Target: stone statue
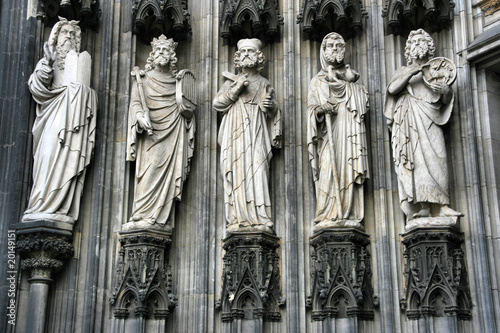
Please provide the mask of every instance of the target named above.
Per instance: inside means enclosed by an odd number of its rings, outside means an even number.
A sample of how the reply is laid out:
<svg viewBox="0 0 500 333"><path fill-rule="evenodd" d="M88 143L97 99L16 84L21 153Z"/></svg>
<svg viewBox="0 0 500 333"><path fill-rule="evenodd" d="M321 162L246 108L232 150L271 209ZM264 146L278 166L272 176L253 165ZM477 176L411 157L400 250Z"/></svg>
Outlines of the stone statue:
<svg viewBox="0 0 500 333"><path fill-rule="evenodd" d="M219 131L218 142L221 147L221 160L220 165L223 178L225 213L228 233L243 231L258 231L273 232L273 223L271 217L271 200L269 190L269 169L272 156L272 147L278 148L280 143L280 123L281 113L275 100L275 93L268 80L260 75L265 62L264 56L260 50L261 42L257 39L242 39L237 44L238 49L235 54L234 59L237 75L227 72L222 73L226 80L213 102L213 106L216 111L223 113L222 122Z"/></svg>
<svg viewBox="0 0 500 333"><path fill-rule="evenodd" d="M316 206L314 232L329 227L349 227L362 228L361 222L364 217L364 207L363 184L369 175L367 152L366 132L364 118L368 110L368 92L364 86L355 82L359 79L359 74L344 63L345 43L342 37L336 33L330 33L323 38L320 52L321 70L310 82L308 97L308 111L307 138L309 157L312 169L316 196Z"/></svg>
<svg viewBox="0 0 500 333"><path fill-rule="evenodd" d="M177 60L175 50L177 43L163 35L152 41L152 51L148 57L145 72L136 67L132 73L135 79L132 85L131 100L129 110L127 148L127 161L135 161L135 185L132 212L129 222L123 225L122 230L155 229L171 232L174 225L175 200L181 200L183 184L189 175L190 165L194 147L195 121L193 113L195 105L186 106L179 97L179 84L182 84L183 76L191 75L187 70L177 71L176 66ZM194 81L189 84L194 88Z"/></svg>
<svg viewBox="0 0 500 333"><path fill-rule="evenodd" d="M40 220L73 224L77 220L86 169L90 162L94 146L95 137L97 102L97 93L90 88L91 60L87 52L79 53L81 38L81 32L77 21L69 21L61 17L59 22L55 24L50 34L49 41L44 44L44 57L38 63L28 82L30 90L37 105L37 114L33 128L33 149L34 155L33 184L28 207L23 216L23 222Z"/></svg>
<svg viewBox="0 0 500 333"><path fill-rule="evenodd" d="M448 174L444 136L440 126L448 122L453 108L454 94L450 87L456 75L456 67L447 58L433 58L435 47L431 36L423 29L410 32L406 45L405 56L409 65L398 69L387 87L387 96L384 114L387 118L390 129L393 155L398 182L399 194L402 209L409 221L416 219L412 224L455 224L457 217L463 215L449 207Z"/></svg>

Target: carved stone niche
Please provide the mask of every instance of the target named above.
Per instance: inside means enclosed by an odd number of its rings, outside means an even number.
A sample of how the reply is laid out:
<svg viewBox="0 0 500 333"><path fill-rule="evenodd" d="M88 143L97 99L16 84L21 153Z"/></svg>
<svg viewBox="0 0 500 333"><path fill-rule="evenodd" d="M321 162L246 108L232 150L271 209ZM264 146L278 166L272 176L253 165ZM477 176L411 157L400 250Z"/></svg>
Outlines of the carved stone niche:
<svg viewBox="0 0 500 333"><path fill-rule="evenodd" d="M382 11L382 15L385 19L386 34L392 34L407 37L410 31L422 28L431 33L450 29L453 18L453 10L455 5L452 0L424 0L420 1L410 0L386 0L386 5Z"/></svg>
<svg viewBox="0 0 500 333"><path fill-rule="evenodd" d="M87 28L96 31L98 30L99 20L102 14L98 0L39 0L39 8L44 14L44 22L46 26L52 26L59 21L59 16L66 18L69 20L75 20L80 21L80 26L84 32Z"/></svg>
<svg viewBox="0 0 500 333"><path fill-rule="evenodd" d="M132 12L133 24L133 33L137 35L140 40L148 45L152 41L154 37L158 37L163 34L168 38L172 38L177 42L185 40L192 33L191 26L189 23L190 17L188 10L188 4L187 0L133 0Z"/></svg>
<svg viewBox="0 0 500 333"><path fill-rule="evenodd" d="M171 234L157 231L139 230L135 231L121 232L119 240L121 246L116 266L115 287L110 299L115 319L127 319L132 312L133 318L146 319L150 318L166 320L177 304L177 300L172 291L172 276L167 262L171 240Z"/></svg>
<svg viewBox="0 0 500 333"><path fill-rule="evenodd" d="M331 228L322 230L311 237L310 244L313 248L311 255L311 276L312 286L311 295L307 300L306 306L312 310L312 320L317 321L322 321L328 317L339 318L356 317L362 320L373 320L374 316L373 307L378 305L378 298L373 293L371 278L372 277L370 261L370 255L367 248L370 243L368 235L356 229L346 228Z"/></svg>
<svg viewBox="0 0 500 333"><path fill-rule="evenodd" d="M402 235L405 248L404 255L405 298L400 301L401 309L406 312L408 319L418 319L422 316L432 316L437 317L454 316L460 319L471 319L471 299L468 285L466 267L464 260L464 254L460 246L463 241L463 234L451 226L441 228L418 228Z"/></svg>
<svg viewBox="0 0 500 333"><path fill-rule="evenodd" d="M247 327L257 332L262 330L263 321L281 321L281 315L279 310L285 303L281 296L279 262L279 257L276 250L279 246L279 237L263 232L241 232L231 234L223 240L225 253L223 258L222 287L221 300L216 302L216 308L222 311L222 321L226 323L242 320L242 327L246 327L245 322L255 322Z"/></svg>
<svg viewBox="0 0 500 333"><path fill-rule="evenodd" d="M346 40L362 35L362 22L368 15L362 4L362 0L351 0L347 1L337 0L303 0L302 10L297 17L297 24L301 24L305 40L320 41L330 32L337 32Z"/></svg>
<svg viewBox="0 0 500 333"><path fill-rule="evenodd" d="M280 13L279 4L279 0L220 0L220 34L223 39L223 45L228 45L235 46L238 40L246 38L257 38L267 43L271 43L280 40L280 28L284 23L283 18Z"/></svg>

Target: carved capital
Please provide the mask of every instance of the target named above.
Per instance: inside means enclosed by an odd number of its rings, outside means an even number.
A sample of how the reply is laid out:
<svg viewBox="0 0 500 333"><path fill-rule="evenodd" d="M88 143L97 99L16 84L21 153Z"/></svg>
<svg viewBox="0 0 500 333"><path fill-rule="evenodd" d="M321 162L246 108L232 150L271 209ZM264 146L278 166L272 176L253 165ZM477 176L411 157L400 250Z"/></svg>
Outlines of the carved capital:
<svg viewBox="0 0 500 333"><path fill-rule="evenodd" d="M336 228L338 229L323 229L312 237L310 243L313 248L311 255L311 276L312 286L311 295L307 300L307 306L312 309L312 320L321 321L329 317L336 317L340 318L351 317L367 320L372 320L374 316L373 311L375 297L371 285L371 274L370 255L367 248L370 242L367 235L356 229Z"/></svg>
<svg viewBox="0 0 500 333"><path fill-rule="evenodd" d="M429 32L436 32L450 29L453 18L453 11L455 4L453 0L431 0L427 1L399 0L386 0L386 4L381 14L385 19L386 34L392 34L396 35L407 36L411 30L422 28Z"/></svg>
<svg viewBox="0 0 500 333"><path fill-rule="evenodd" d="M404 255L405 297L400 301L401 308L406 314L409 319L418 319L423 316L434 316L438 317L451 316L456 316L460 319L470 319L471 298L468 285L466 268L463 251L460 246L463 241L463 234L451 226L441 228L418 228L402 235L405 248Z"/></svg>
<svg viewBox="0 0 500 333"><path fill-rule="evenodd" d="M132 312L135 318L146 318L166 319L177 304L177 300L172 291L172 277L168 263L169 246L171 242L170 233L163 233L158 231L139 230L135 231L121 232L119 240L121 247L118 253L115 278L115 287L110 300L115 318L126 319Z"/></svg>
<svg viewBox="0 0 500 333"><path fill-rule="evenodd" d="M98 0L39 0L39 8L43 14L44 19L46 26L53 26L60 19L57 17L63 17L69 20L73 20L80 21L80 26L84 32L87 28L96 31L98 30L99 20L102 14Z"/></svg>
<svg viewBox="0 0 500 333"><path fill-rule="evenodd" d="M477 3L485 13L486 16L490 15L499 10L500 10L500 0L482 0Z"/></svg>
<svg viewBox="0 0 500 333"><path fill-rule="evenodd" d="M363 21L368 15L362 4L362 1L358 0L343 1L339 0L303 0L302 9L297 18L297 23L301 25L305 40L322 41L325 35L331 32L337 32L346 40L356 37L361 35Z"/></svg>
<svg viewBox="0 0 500 333"><path fill-rule="evenodd" d="M279 257L275 250L279 247L279 238L264 232L233 233L223 240L225 253L223 259L224 266L222 275L223 279L221 300L217 302L218 307L222 312L221 317L223 322L230 322L236 319L248 319L261 318L265 321L281 321L281 316L279 309L285 303L281 296L279 262Z"/></svg>

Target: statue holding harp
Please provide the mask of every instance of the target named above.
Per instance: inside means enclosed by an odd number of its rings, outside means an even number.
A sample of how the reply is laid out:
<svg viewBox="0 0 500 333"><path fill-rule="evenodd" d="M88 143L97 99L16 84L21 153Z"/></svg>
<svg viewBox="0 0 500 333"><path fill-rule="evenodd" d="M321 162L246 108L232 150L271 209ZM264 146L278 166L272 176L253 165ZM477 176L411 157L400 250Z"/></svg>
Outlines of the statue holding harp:
<svg viewBox="0 0 500 333"><path fill-rule="evenodd" d="M154 229L170 232L174 226L175 210L174 200L181 200L183 185L189 174L191 158L193 154L195 127L194 109L196 108L195 76L188 70L177 71L176 65L177 61L175 50L177 43L162 35L153 39L151 51L144 71L135 66L131 74L135 78L132 87L128 124L127 151L127 161L135 161L135 178L134 197L131 216L128 223L123 226L122 230Z"/></svg>

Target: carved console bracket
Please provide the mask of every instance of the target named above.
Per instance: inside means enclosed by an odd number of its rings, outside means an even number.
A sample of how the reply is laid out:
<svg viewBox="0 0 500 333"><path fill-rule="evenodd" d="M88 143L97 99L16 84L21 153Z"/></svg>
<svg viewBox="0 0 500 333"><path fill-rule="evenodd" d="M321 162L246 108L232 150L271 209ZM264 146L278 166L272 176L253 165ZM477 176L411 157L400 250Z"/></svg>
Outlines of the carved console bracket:
<svg viewBox="0 0 500 333"><path fill-rule="evenodd" d="M373 308L378 302L373 293L371 282L371 274L370 255L367 248L370 243L368 235L356 229L346 228L330 228L321 230L311 237L310 243L313 248L311 255L311 276L312 286L311 295L307 300L306 306L312 309L312 319L316 321L322 321L328 317L340 318L355 317L364 320L373 320L374 316Z"/></svg>
<svg viewBox="0 0 500 333"><path fill-rule="evenodd" d="M407 0L386 0L386 4L381 16L385 18L386 33L396 35L407 36L411 30L415 30L421 28L429 32L436 32L449 29L453 18L453 10L455 5L453 0L425 0L421 1Z"/></svg>
<svg viewBox="0 0 500 333"><path fill-rule="evenodd" d="M45 25L52 26L59 21L58 16L63 17L69 20L75 20L80 21L80 26L84 32L87 28L96 31L98 30L99 22L102 12L99 6L99 0L40 0L39 5L39 9L44 15Z"/></svg>
<svg viewBox="0 0 500 333"><path fill-rule="evenodd" d="M284 23L283 18L280 13L279 4L279 0L220 0L220 34L223 39L223 45L236 45L237 41L244 38L258 38L269 44L280 40L280 28Z"/></svg>
<svg viewBox="0 0 500 333"><path fill-rule="evenodd" d="M222 291L221 300L217 301L216 308L222 311L222 321L227 322L240 319L261 319L265 321L281 321L281 315L279 309L285 303L281 296L279 262L279 257L275 250L279 247L279 237L263 232L242 232L231 234L223 240L225 253L223 259L224 265L222 275Z"/></svg>
<svg viewBox="0 0 500 333"><path fill-rule="evenodd" d="M133 33L136 34L141 41L148 44L152 41L154 37L158 37L163 34L169 38L173 38L177 42L185 40L192 32L189 22L190 18L190 14L188 8L187 0L133 0L132 14L133 22Z"/></svg>
<svg viewBox="0 0 500 333"><path fill-rule="evenodd" d="M72 234L71 227L52 222L37 221L33 222L18 223L17 227L17 237L16 248L21 258L21 269L30 271L31 277L28 282L42 282L48 284L52 282L52 275L62 269L64 263L73 256Z"/></svg>
<svg viewBox="0 0 500 333"><path fill-rule="evenodd" d="M172 292L172 278L168 264L168 256L171 239L171 234L158 231L138 230L136 231L120 232L119 241L121 245L117 262L115 280L115 287L110 300L115 318L122 319L127 319L132 311L134 318L148 319L146 318L166 319L177 304L177 299Z"/></svg>
<svg viewBox="0 0 500 333"><path fill-rule="evenodd" d="M471 299L468 285L466 268L464 260L464 254L460 246L463 241L463 234L451 226L441 228L421 228L415 229L402 235L405 248L404 255L405 296L400 303L403 310L409 319L417 319L423 316L433 316L438 317L455 316L459 319L471 319Z"/></svg>
<svg viewBox="0 0 500 333"><path fill-rule="evenodd" d="M345 40L361 35L362 31L362 22L368 15L362 4L362 0L304 0L301 11L297 17L297 24L301 24L305 40L322 41L325 35L331 32L336 32L342 35Z"/></svg>

